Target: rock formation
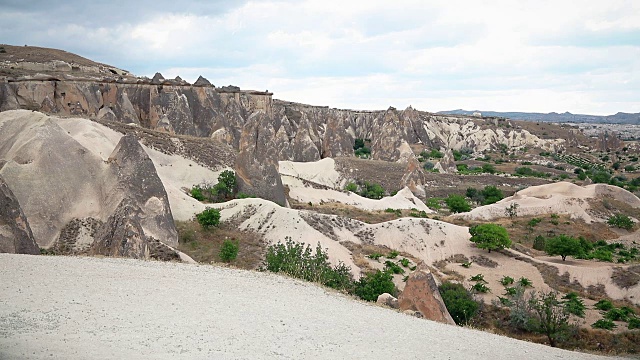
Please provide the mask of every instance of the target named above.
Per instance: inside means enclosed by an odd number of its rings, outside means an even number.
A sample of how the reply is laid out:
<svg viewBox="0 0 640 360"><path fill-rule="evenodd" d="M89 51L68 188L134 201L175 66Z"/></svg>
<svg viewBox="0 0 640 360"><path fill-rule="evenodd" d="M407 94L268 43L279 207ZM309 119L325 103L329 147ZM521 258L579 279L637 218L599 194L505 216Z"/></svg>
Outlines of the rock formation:
<svg viewBox="0 0 640 360"><path fill-rule="evenodd" d="M133 136L123 136L107 162L71 137L67 131L57 124L56 119L42 114L28 111L10 111L0 113L0 158L6 161L0 173L15 196L32 229L33 237L39 246L46 249L50 248L62 253L93 253L144 258L153 257L156 253L165 251L163 247L177 245L177 235L166 192L149 157Z"/></svg>
<svg viewBox="0 0 640 360"><path fill-rule="evenodd" d="M0 177L0 252L8 253L31 254L40 254L39 249L35 241L30 227L26 217L22 211L18 201L1 176Z"/></svg>
<svg viewBox="0 0 640 360"><path fill-rule="evenodd" d="M274 141L275 132L267 116L263 113L254 113L249 119L242 132L240 143L240 151L237 158L235 167L238 183L239 192L241 192L273 201L283 206L287 203L284 190L278 170L277 150Z"/></svg>
<svg viewBox="0 0 640 360"><path fill-rule="evenodd" d="M427 319L449 324L456 325L448 312L440 295L437 285L433 276L428 270L423 270L419 269L410 275L406 283L404 290L398 299L399 306L400 310L405 311L407 310L418 311Z"/></svg>

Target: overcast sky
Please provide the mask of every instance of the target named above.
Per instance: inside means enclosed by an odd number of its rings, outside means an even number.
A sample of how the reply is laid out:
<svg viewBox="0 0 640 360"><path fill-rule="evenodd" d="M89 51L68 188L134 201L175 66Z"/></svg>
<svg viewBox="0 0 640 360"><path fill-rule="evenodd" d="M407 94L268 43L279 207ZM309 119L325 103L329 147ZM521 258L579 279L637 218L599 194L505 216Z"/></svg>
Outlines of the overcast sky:
<svg viewBox="0 0 640 360"><path fill-rule="evenodd" d="M390 106L402 109L410 105L420 110L435 111L458 109L508 111L565 112L596 114L612 114L618 112L640 112L640 1L599 0L595 1L494 1L356 0L244 1L237 0L167 1L2 0L0 4L0 42L59 48L149 77L159 70L166 78L178 75L191 82L201 74L217 86L232 84L248 89L273 91L276 98L318 105L357 109L384 109Z"/></svg>

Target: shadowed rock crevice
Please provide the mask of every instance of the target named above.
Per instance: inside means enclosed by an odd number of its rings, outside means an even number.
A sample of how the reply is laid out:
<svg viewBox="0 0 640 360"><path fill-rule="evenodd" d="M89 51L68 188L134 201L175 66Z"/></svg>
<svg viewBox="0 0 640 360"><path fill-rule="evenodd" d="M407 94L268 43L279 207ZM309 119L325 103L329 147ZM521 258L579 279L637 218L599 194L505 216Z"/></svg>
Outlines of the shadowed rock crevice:
<svg viewBox="0 0 640 360"><path fill-rule="evenodd" d="M0 252L23 254L39 254L40 251L35 241L30 227L26 217L23 212L17 199L2 177L0 175Z"/></svg>

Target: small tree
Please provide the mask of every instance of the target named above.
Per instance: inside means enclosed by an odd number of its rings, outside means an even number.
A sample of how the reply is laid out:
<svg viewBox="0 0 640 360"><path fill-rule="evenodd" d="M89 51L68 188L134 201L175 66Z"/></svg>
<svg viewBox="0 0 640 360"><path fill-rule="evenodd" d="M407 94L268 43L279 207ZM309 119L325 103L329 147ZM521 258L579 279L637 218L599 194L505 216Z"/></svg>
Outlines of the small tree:
<svg viewBox="0 0 640 360"><path fill-rule="evenodd" d="M634 225L633 221L627 216L623 214L617 214L610 217L607 222L610 226L621 228L628 230L632 229Z"/></svg>
<svg viewBox="0 0 640 360"><path fill-rule="evenodd" d="M529 299L529 306L531 310L529 322L529 327L532 331L546 335L549 341L551 347L555 347L558 341L565 337L568 333L570 329L568 321L569 319L569 314L563 303L557 299L557 293L553 292L545 293L541 293L539 297L534 291Z"/></svg>
<svg viewBox="0 0 640 360"><path fill-rule="evenodd" d="M580 255L583 251L582 246L579 240L573 237L568 236L563 234L552 238L547 239L545 242L545 251L548 255L553 256L560 255L564 262L567 256L575 256Z"/></svg>
<svg viewBox="0 0 640 360"><path fill-rule="evenodd" d="M499 225L490 223L488 224L482 224L474 226L469 229L471 235L470 241L471 241L477 244L478 248L485 249L489 251L502 249L511 246L511 241L505 228Z"/></svg>
<svg viewBox="0 0 640 360"><path fill-rule="evenodd" d="M218 209L210 208L206 208L202 213L196 214L196 218L198 222L203 228L207 229L211 227L217 227L220 222L220 212Z"/></svg>
<svg viewBox="0 0 640 360"><path fill-rule="evenodd" d="M515 217L517 217L517 209L519 206L520 205L516 203L512 203L506 208L505 209L505 215L512 219Z"/></svg>
<svg viewBox="0 0 640 360"><path fill-rule="evenodd" d="M463 196L454 194L450 194L445 200L445 202L449 208L451 212L456 213L465 212L470 211L471 208L469 204Z"/></svg>
<svg viewBox="0 0 640 360"><path fill-rule="evenodd" d="M226 262L230 262L236 259L239 249L238 241L234 241L227 239L225 239L221 247L219 255L222 261Z"/></svg>

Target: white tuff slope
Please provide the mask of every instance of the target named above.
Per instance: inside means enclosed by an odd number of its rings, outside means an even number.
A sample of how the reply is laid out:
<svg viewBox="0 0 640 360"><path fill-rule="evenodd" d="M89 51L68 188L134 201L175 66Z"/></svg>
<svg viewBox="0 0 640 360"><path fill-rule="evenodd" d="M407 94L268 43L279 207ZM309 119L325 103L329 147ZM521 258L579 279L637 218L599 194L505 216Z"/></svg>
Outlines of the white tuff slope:
<svg viewBox="0 0 640 360"><path fill-rule="evenodd" d="M554 183L530 187L521 191L494 204L478 207L469 212L455 215L457 217L472 220L489 220L506 217L505 210L513 204L517 204L517 214L523 216L533 216L553 213L570 215L573 219L581 219L588 223L604 220L593 216L589 211L590 207L588 201L609 197L626 203L635 208L640 207L640 199L626 190L618 187L605 184L594 184L586 186L580 186L567 182Z"/></svg>
<svg viewBox="0 0 640 360"><path fill-rule="evenodd" d="M21 359L111 359L115 358L194 359L301 359L306 358L329 359L341 358L364 359L414 358L427 359L512 359L516 353L534 359L597 359L601 357L558 349L503 337L488 333L415 318L390 310L355 301L343 295L306 283L275 275L208 266L116 259L52 257L0 254L0 358Z"/></svg>

